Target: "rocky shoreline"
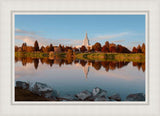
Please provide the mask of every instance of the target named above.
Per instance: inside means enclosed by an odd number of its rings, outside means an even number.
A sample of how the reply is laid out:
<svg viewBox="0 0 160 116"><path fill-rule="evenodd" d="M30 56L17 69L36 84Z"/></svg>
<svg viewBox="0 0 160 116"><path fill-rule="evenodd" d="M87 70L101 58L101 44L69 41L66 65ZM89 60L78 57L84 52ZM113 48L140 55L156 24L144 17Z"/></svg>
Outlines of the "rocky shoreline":
<svg viewBox="0 0 160 116"><path fill-rule="evenodd" d="M16 81L16 87L15 101L122 101L121 96L117 93L114 94L110 96L108 96L107 91L97 87L92 90L92 92L91 92L87 90L81 91L83 92L78 93L73 96L69 95L64 96L60 96L57 91L46 84L38 82L33 83L18 81ZM145 94L143 93L136 93L132 94L129 94L124 101L145 101Z"/></svg>

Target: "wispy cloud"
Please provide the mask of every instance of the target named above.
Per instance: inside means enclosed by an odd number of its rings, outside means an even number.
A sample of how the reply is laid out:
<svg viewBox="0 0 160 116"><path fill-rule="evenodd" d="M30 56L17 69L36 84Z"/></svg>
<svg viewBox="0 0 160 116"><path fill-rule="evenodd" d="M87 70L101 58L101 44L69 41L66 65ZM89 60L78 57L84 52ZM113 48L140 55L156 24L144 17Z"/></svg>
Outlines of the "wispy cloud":
<svg viewBox="0 0 160 116"><path fill-rule="evenodd" d="M61 44L67 46L65 45L72 46L81 45L83 41L84 40L80 40L66 39L53 39L55 40L51 39L50 39L38 36L33 36L35 37L31 36L20 35L16 35L15 38L17 40L21 40L22 42L26 42L28 46L29 45L34 45L34 43L37 39L38 41L40 46L43 46L41 45L45 46L50 45L52 42L53 45L57 45Z"/></svg>
<svg viewBox="0 0 160 116"><path fill-rule="evenodd" d="M57 45L61 44L67 46L65 45L72 46L82 45L83 41L83 37L82 40L76 39L60 38L59 39L47 38L40 36L39 36L37 32L32 32L24 30L18 29L15 30L15 31L17 34L15 37L16 40L20 40L21 41L20 44L23 42L26 42L28 46L29 45L33 45L36 40L38 40L40 46L44 45L44 46L48 45L52 43L53 45ZM96 42L97 42L108 39L116 38L124 36L128 34L128 32L122 32L124 33L120 33L111 35L100 35L96 37L92 38L90 38L90 43L93 44ZM116 41L112 41L115 42L121 42L126 40L118 40ZM17 35L19 34L23 34L21 35Z"/></svg>
<svg viewBox="0 0 160 116"><path fill-rule="evenodd" d="M15 29L15 33L22 34L35 35L38 33L36 32L28 31L19 29Z"/></svg>
<svg viewBox="0 0 160 116"><path fill-rule="evenodd" d="M134 45L142 44L142 42L140 41L131 41L133 42L129 42Z"/></svg>
<svg viewBox="0 0 160 116"><path fill-rule="evenodd" d="M120 33L111 35L101 35L94 38L91 38L91 41L99 41L109 39L120 37L130 34L127 32L122 32L124 33Z"/></svg>
<svg viewBox="0 0 160 116"><path fill-rule="evenodd" d="M126 41L124 40L116 40L111 42L113 42L114 43L118 43Z"/></svg>

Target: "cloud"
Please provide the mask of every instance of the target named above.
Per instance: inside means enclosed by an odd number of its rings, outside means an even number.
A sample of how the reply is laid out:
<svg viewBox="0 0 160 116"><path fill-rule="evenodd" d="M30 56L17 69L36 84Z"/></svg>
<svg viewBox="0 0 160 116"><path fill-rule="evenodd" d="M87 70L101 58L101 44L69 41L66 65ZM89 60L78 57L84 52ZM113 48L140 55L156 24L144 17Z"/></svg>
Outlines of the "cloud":
<svg viewBox="0 0 160 116"><path fill-rule="evenodd" d="M40 36L39 36L37 32L32 32L19 29L17 29L14 31L18 34L24 34L22 35L16 35L15 38L16 40L20 40L20 41L16 41L16 43L19 42L19 46L20 45L24 42L28 43L26 44L29 45L33 46L35 41L37 40L38 41L40 46L44 45L42 46L50 45L52 43L54 45L59 45L59 44L67 46L75 46L82 45L83 41L83 37L81 40L77 39L60 38L59 39L47 38ZM128 32L122 32L124 33L120 33L111 35L102 35L92 38L88 39L90 40L90 43L94 43L102 40L110 39L118 37L124 36L128 34ZM121 42L125 40L120 40L118 41L118 40L114 42Z"/></svg>
<svg viewBox="0 0 160 116"><path fill-rule="evenodd" d="M136 43L136 45L141 44L143 43L140 41L132 41L131 44L135 45Z"/></svg>
<svg viewBox="0 0 160 116"><path fill-rule="evenodd" d="M20 40L21 40L26 43L28 44L26 45L33 45L35 40L35 39L29 36L25 36L17 35L16 34L15 39Z"/></svg>
<svg viewBox="0 0 160 116"><path fill-rule="evenodd" d="M91 41L97 41L109 39L120 37L130 34L128 32L124 32L122 33L110 35L104 35L98 36L94 38L91 39Z"/></svg>
<svg viewBox="0 0 160 116"><path fill-rule="evenodd" d="M15 33L23 34L36 35L36 32L32 32L19 29L15 29Z"/></svg>
<svg viewBox="0 0 160 116"><path fill-rule="evenodd" d="M116 40L111 42L113 42L114 43L118 43L126 41L124 40Z"/></svg>
<svg viewBox="0 0 160 116"><path fill-rule="evenodd" d="M50 39L38 36L30 36L20 35L16 35L15 38L17 40L21 40L21 42L26 42L28 46L29 45L33 46L35 41L37 40L40 46L43 46L41 45L45 46L50 45L52 43L54 45L59 45L59 44L67 46L72 46L81 45L83 41L84 40L80 40L66 39L53 39L55 40L51 39Z"/></svg>

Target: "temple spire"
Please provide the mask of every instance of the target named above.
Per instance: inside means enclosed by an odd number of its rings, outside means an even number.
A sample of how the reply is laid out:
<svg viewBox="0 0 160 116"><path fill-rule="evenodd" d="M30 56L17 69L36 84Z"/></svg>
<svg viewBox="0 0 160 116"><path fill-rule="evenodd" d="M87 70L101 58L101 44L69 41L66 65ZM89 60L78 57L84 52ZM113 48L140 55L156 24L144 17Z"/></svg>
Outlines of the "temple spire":
<svg viewBox="0 0 160 116"><path fill-rule="evenodd" d="M85 39L88 39L87 32L86 33Z"/></svg>
<svg viewBox="0 0 160 116"><path fill-rule="evenodd" d="M86 31L85 39L83 41L83 45L87 48L89 46L89 42L87 34L87 33Z"/></svg>

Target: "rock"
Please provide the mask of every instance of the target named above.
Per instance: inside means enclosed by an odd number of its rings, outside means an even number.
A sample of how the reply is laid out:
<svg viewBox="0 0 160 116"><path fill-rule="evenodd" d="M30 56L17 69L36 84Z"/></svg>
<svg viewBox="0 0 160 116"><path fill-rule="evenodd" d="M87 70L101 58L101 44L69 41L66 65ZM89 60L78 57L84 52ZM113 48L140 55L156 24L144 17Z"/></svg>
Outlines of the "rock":
<svg viewBox="0 0 160 116"><path fill-rule="evenodd" d="M16 87L18 87L24 89L29 89L29 84L25 82L20 81L16 81Z"/></svg>
<svg viewBox="0 0 160 116"><path fill-rule="evenodd" d="M61 96L57 98L59 101L77 101L78 99L73 96L69 95L64 95L66 96Z"/></svg>
<svg viewBox="0 0 160 116"><path fill-rule="evenodd" d="M84 90L86 91L83 91L75 95L75 97L76 97L80 100L85 100L92 96L91 92L87 91L89 90Z"/></svg>
<svg viewBox="0 0 160 116"><path fill-rule="evenodd" d="M97 97L93 100L96 101L110 101L106 99L108 98L104 97Z"/></svg>
<svg viewBox="0 0 160 116"><path fill-rule="evenodd" d="M114 95L107 97L112 100L121 101L121 99L120 95L116 93L117 94L112 94Z"/></svg>
<svg viewBox="0 0 160 116"><path fill-rule="evenodd" d="M46 98L51 98L55 99L58 95L57 96L57 92L47 85L39 82L36 82L33 84L32 85L30 88L30 89L32 92L41 96L44 96Z"/></svg>
<svg viewBox="0 0 160 116"><path fill-rule="evenodd" d="M126 97L126 101L145 101L145 94L141 93L137 93L135 94L130 94Z"/></svg>
<svg viewBox="0 0 160 116"><path fill-rule="evenodd" d="M93 89L92 94L94 97L107 97L107 91L101 89L97 87Z"/></svg>

